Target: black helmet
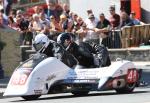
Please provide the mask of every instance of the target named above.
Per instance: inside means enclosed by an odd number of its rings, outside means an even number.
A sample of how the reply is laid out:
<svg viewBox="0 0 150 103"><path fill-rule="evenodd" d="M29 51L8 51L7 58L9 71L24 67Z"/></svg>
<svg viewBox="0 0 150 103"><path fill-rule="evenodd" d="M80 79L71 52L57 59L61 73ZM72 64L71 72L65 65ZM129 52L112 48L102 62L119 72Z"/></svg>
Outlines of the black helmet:
<svg viewBox="0 0 150 103"><path fill-rule="evenodd" d="M72 36L71 38L70 33L61 33L57 38L57 43L62 44L66 41L64 40L72 40Z"/></svg>

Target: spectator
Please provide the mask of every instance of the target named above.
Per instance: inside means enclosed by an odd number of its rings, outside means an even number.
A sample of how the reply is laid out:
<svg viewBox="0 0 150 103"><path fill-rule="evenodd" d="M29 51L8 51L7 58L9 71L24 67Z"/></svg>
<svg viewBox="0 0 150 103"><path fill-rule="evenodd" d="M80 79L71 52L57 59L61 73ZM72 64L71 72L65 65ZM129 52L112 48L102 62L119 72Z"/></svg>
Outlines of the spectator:
<svg viewBox="0 0 150 103"><path fill-rule="evenodd" d="M55 6L56 12L56 17L55 17L57 22L61 21L60 20L60 18L59 18L63 11L63 9L61 5L60 4L56 4L56 8Z"/></svg>
<svg viewBox="0 0 150 103"><path fill-rule="evenodd" d="M61 27L63 30L63 32L71 32L72 31L72 27L73 25L72 21L69 20L66 16L67 15L62 14L60 17L60 22L59 22Z"/></svg>
<svg viewBox="0 0 150 103"><path fill-rule="evenodd" d="M23 17L23 11L21 10L17 10L16 12L16 16L20 15L21 16Z"/></svg>
<svg viewBox="0 0 150 103"><path fill-rule="evenodd" d="M39 19L41 24L46 25L49 27L50 27L50 22L46 17L45 13L43 12L42 11L39 15Z"/></svg>
<svg viewBox="0 0 150 103"><path fill-rule="evenodd" d="M8 19L8 26L13 29L16 30L17 30L16 27L16 22L15 24L14 20L12 16L9 16Z"/></svg>
<svg viewBox="0 0 150 103"><path fill-rule="evenodd" d="M90 20L89 21L89 15L93 14L94 15L92 10L90 8L88 11L87 9L87 14L88 18L85 19L85 23L89 22ZM95 17L94 17L96 22L98 22L98 19Z"/></svg>
<svg viewBox="0 0 150 103"><path fill-rule="evenodd" d="M58 35L62 32L63 32L63 29L60 25L56 20L54 16L50 16L50 38L55 41L56 41Z"/></svg>
<svg viewBox="0 0 150 103"><path fill-rule="evenodd" d="M73 24L73 28L72 26L73 29L72 32L74 32L80 28L78 22L78 15L74 13L73 16L72 20Z"/></svg>
<svg viewBox="0 0 150 103"><path fill-rule="evenodd" d="M10 11L10 15L8 16L11 16L13 19L15 23L16 21L16 11L18 10L13 9Z"/></svg>
<svg viewBox="0 0 150 103"><path fill-rule="evenodd" d="M120 17L117 13L116 15L115 8L114 6L110 6L109 11L110 11L110 15L111 15L109 20L111 25L112 29L117 29L119 27L120 23Z"/></svg>
<svg viewBox="0 0 150 103"><path fill-rule="evenodd" d="M42 11L43 13L43 10L41 6L35 6L34 8L34 12L36 13L33 13L39 15Z"/></svg>
<svg viewBox="0 0 150 103"><path fill-rule="evenodd" d="M78 17L75 25L75 22L74 25L72 32L75 33L76 33L76 31L80 30L81 27L84 22L82 18L80 17Z"/></svg>
<svg viewBox="0 0 150 103"><path fill-rule="evenodd" d="M87 26L87 28L92 29L94 29L96 26L98 22L97 18L96 20L94 14L89 14L87 21L85 21L85 22Z"/></svg>
<svg viewBox="0 0 150 103"><path fill-rule="evenodd" d="M69 16L70 10L68 5L67 4L63 4L63 14L66 15L67 18L69 18Z"/></svg>
<svg viewBox="0 0 150 103"><path fill-rule="evenodd" d="M97 19L96 20L94 14L89 14L88 20L84 22L86 23L86 25L89 30L88 29L88 34L86 35L86 39L84 39L88 42L93 42L97 44L99 43L99 35L98 37L97 33L94 32L94 28L95 28L98 22Z"/></svg>
<svg viewBox="0 0 150 103"><path fill-rule="evenodd" d="M141 21L135 18L136 17L136 13L133 11L130 13L130 17L134 24L135 25L143 25L144 23L143 22L139 22Z"/></svg>
<svg viewBox="0 0 150 103"><path fill-rule="evenodd" d="M115 8L115 7L113 4L111 7L110 5L109 12L110 10L110 15L111 15L109 20L110 22L110 24L111 28L109 29L115 30L120 28L120 17L117 13L116 15ZM110 48L120 48L121 46L120 42L121 44L120 39L120 35L117 31L117 33L113 33L116 31L112 32L111 31L110 37L111 35L112 40L110 44L113 46Z"/></svg>
<svg viewBox="0 0 150 103"><path fill-rule="evenodd" d="M102 12L99 16L99 21L95 29L95 33L96 31L99 35L100 33L100 37L102 40L101 44L102 44L107 47L110 48L111 47L110 43L111 44L110 42L111 38L109 36L109 31L110 23L105 17L103 13Z"/></svg>
<svg viewBox="0 0 150 103"><path fill-rule="evenodd" d="M40 21L39 16L38 14L34 14L33 17L33 21L32 28L33 32L38 33L43 29L43 25Z"/></svg>
<svg viewBox="0 0 150 103"><path fill-rule="evenodd" d="M16 26L17 24L16 29L20 32L20 36L19 41L20 45L31 45L32 43L33 33L29 31L29 27L28 29L29 25L29 21L23 18L23 16L19 15L17 15L16 18Z"/></svg>
<svg viewBox="0 0 150 103"><path fill-rule="evenodd" d="M48 1L47 4L48 8L46 13L48 17L53 16L56 18L59 18L57 15L56 5L55 2Z"/></svg>
<svg viewBox="0 0 150 103"><path fill-rule="evenodd" d="M0 12L3 16L3 21L4 25L8 25L8 18L6 14L4 13L4 9L1 9Z"/></svg>
<svg viewBox="0 0 150 103"><path fill-rule="evenodd" d="M133 26L134 24L132 20L131 20L126 12L122 12L121 15L121 22L120 27L127 26Z"/></svg>
<svg viewBox="0 0 150 103"><path fill-rule="evenodd" d="M11 7L13 2L11 1L13 0L3 0L4 2L3 1L4 5L4 11L7 16L9 16L10 11L12 7Z"/></svg>
<svg viewBox="0 0 150 103"><path fill-rule="evenodd" d="M79 38L79 42L81 42L86 41L86 37L88 33L88 29L85 23L84 22L81 26L81 28L75 32L78 34Z"/></svg>

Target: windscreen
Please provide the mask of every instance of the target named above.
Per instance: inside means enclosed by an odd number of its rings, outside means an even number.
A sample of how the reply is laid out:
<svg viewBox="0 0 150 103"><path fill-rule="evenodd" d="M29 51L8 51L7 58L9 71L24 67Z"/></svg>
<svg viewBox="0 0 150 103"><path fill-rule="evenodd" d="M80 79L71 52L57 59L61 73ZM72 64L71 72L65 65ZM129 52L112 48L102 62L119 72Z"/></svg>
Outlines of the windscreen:
<svg viewBox="0 0 150 103"><path fill-rule="evenodd" d="M25 69L30 68L31 69L32 67L32 69L36 67L34 66L36 66L42 61L48 57L44 54L38 53L36 54L34 54L31 58L27 60L22 64L18 67L18 69L21 68L27 68Z"/></svg>

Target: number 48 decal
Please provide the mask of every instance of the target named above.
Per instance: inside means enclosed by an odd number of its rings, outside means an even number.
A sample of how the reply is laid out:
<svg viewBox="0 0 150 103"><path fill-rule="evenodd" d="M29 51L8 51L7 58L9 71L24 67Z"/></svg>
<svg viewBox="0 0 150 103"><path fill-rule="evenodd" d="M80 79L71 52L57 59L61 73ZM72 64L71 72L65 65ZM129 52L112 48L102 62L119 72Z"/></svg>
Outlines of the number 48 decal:
<svg viewBox="0 0 150 103"><path fill-rule="evenodd" d="M133 83L137 81L138 79L138 71L135 69L129 69L127 75L127 82L129 83Z"/></svg>

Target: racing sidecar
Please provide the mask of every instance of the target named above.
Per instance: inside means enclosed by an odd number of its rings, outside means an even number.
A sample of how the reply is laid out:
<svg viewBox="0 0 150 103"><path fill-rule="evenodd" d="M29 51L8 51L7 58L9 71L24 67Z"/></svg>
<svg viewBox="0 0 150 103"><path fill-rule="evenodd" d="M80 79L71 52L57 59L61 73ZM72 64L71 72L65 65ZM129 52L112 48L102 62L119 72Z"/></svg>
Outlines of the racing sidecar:
<svg viewBox="0 0 150 103"><path fill-rule="evenodd" d="M41 95L55 93L64 93L69 92L75 95L85 95L92 91L117 90L115 91L118 93L131 93L134 89L138 80L139 76L138 72L135 67L133 63L130 61L120 59L113 63L109 66L108 67L92 68L71 68L66 65L58 59L54 57L47 57L46 55L38 53L33 56L29 59L16 68L12 76L4 93L4 96L20 96L25 99L27 100L31 100L39 98Z"/></svg>

